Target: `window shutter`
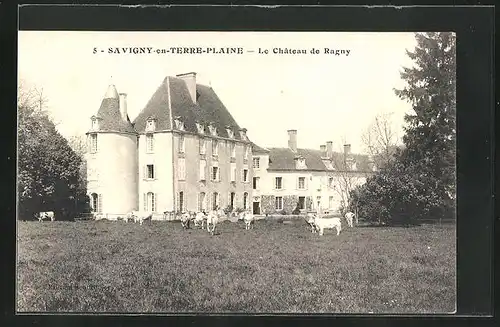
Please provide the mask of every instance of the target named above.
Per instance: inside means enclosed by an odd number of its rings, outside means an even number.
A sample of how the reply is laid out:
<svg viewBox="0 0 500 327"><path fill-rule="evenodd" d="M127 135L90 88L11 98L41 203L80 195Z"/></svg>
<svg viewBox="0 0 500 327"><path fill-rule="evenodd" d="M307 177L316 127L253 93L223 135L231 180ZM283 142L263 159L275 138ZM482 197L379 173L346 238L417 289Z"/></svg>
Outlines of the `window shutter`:
<svg viewBox="0 0 500 327"><path fill-rule="evenodd" d="M102 196L103 198L102 194L99 194L98 197L98 212L101 213L103 212L102 203Z"/></svg>
<svg viewBox="0 0 500 327"><path fill-rule="evenodd" d="M147 178L147 167L145 164L143 167L143 178Z"/></svg>
<svg viewBox="0 0 500 327"><path fill-rule="evenodd" d="M143 195L143 210L146 211L147 211L148 207L147 209L147 195L145 192Z"/></svg>

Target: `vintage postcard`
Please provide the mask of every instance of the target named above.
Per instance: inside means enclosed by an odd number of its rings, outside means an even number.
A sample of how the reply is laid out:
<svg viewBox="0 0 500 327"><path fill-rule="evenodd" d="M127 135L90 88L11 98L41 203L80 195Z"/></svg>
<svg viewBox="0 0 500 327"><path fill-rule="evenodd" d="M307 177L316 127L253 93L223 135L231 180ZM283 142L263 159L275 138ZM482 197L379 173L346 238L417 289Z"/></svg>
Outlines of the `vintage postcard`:
<svg viewBox="0 0 500 327"><path fill-rule="evenodd" d="M18 45L18 136L17 311L55 313L230 313L269 314L284 313L391 314L454 313L456 309L455 130L455 33L351 32L142 32L20 31Z"/></svg>

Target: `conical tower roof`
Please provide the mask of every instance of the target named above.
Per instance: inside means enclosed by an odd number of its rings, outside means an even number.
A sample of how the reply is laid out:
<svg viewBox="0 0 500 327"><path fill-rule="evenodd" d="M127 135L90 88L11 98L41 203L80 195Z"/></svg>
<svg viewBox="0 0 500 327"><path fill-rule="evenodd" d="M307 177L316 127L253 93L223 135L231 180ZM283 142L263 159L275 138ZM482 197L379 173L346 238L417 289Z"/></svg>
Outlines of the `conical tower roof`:
<svg viewBox="0 0 500 327"><path fill-rule="evenodd" d="M126 121L122 118L119 106L120 106L119 95L115 86L116 85L111 84L108 88L101 103L100 107L96 116L100 118L99 125L99 131L129 133L136 133L136 132L128 116Z"/></svg>

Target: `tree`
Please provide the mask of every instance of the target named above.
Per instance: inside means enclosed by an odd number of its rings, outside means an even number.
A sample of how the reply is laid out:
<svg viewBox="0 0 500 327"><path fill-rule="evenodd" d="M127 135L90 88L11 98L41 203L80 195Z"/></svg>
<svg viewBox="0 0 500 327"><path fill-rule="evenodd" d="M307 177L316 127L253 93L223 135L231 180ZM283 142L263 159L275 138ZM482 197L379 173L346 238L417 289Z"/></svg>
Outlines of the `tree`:
<svg viewBox="0 0 500 327"><path fill-rule="evenodd" d="M416 35L418 45L413 52L407 51L407 55L415 62L416 66L403 69L401 76L407 83L406 87L401 90L395 90L396 95L412 104L413 113L405 116L406 126L403 140L406 147L402 154L402 159L408 165L417 165L420 172L433 180L432 186L437 194L442 197L449 213L453 211L456 188L455 172L456 138L456 38L454 33L447 32L439 33L420 33Z"/></svg>
<svg viewBox="0 0 500 327"><path fill-rule="evenodd" d="M70 147L66 139L59 134L46 111L46 100L42 90L24 87L22 83L19 88L18 107L18 197L19 201L18 208L18 217L22 219L29 219L35 212L40 211L55 210L60 218L72 213L74 206L74 199L79 196L77 188L81 161L77 154Z"/></svg>
<svg viewBox="0 0 500 327"><path fill-rule="evenodd" d="M376 159L378 167L383 167L388 165L390 161L394 159L395 148L397 147L398 138L392 128L391 113L385 113L383 114L378 114L364 132L361 137L363 143L365 147L365 151L371 155Z"/></svg>
<svg viewBox="0 0 500 327"><path fill-rule="evenodd" d="M413 224L422 219L438 219L452 217L454 213L455 185L455 73L455 35L451 33L416 33L417 45L413 52L407 51L408 56L416 63L413 67L403 69L401 76L407 85L401 90L395 90L396 95L412 104L413 113L405 115L405 134L403 138L404 147L396 151L394 158L385 168L369 179L366 184L358 188L351 196L357 198L361 213L374 222L398 224Z"/></svg>

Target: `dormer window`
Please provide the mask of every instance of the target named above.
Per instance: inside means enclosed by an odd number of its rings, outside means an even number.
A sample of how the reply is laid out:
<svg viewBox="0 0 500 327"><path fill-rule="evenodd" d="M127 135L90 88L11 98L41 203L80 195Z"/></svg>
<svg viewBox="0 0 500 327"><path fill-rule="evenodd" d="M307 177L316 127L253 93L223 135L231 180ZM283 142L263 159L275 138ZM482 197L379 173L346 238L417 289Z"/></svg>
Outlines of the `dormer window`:
<svg viewBox="0 0 500 327"><path fill-rule="evenodd" d="M204 128L203 124L197 122L196 124L197 132L200 134L204 134Z"/></svg>
<svg viewBox="0 0 500 327"><path fill-rule="evenodd" d="M95 131L99 130L99 122L100 118L96 116L92 116L91 119L91 130Z"/></svg>
<svg viewBox="0 0 500 327"><path fill-rule="evenodd" d="M213 123L209 125L210 134L213 136L217 136L217 129L215 125L215 123L214 125Z"/></svg>
<svg viewBox="0 0 500 327"><path fill-rule="evenodd" d="M148 118L146 122L146 130L147 132L151 132L155 131L156 127L156 119L152 118Z"/></svg>
<svg viewBox="0 0 500 327"><path fill-rule="evenodd" d="M184 122L182 121L180 116L179 116L174 119L176 129L181 130L179 131L184 131Z"/></svg>
<svg viewBox="0 0 500 327"><path fill-rule="evenodd" d="M229 125L227 128L226 126L226 130L229 138L234 138L234 132Z"/></svg>
<svg viewBox="0 0 500 327"><path fill-rule="evenodd" d="M246 135L247 130L248 129L244 128L239 130L240 136L241 139L243 140L247 140L247 136Z"/></svg>
<svg viewBox="0 0 500 327"><path fill-rule="evenodd" d="M296 162L296 169L305 169L307 168L305 162L305 158L301 156L295 158Z"/></svg>

